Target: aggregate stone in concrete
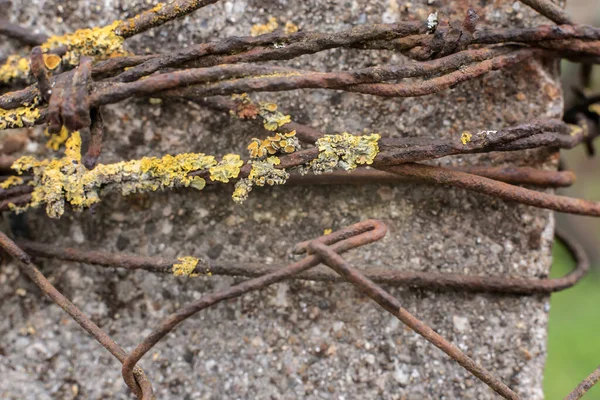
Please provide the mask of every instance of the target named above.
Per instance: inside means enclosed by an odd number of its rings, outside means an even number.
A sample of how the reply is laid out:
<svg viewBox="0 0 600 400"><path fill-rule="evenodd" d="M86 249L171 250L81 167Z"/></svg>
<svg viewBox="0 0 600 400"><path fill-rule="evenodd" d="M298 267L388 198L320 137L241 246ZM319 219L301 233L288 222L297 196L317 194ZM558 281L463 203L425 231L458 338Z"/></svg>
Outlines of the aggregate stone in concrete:
<svg viewBox="0 0 600 400"><path fill-rule="evenodd" d="M61 220L50 220L40 211L28 213L27 222L34 239L63 246L169 257L191 255L221 262L257 261L280 265L290 262L293 244L368 218L382 219L390 229L386 239L347 254L346 258L358 267L541 278L548 275L553 234L552 213L454 189L411 183L378 186L282 187L254 190L245 205L235 205L230 198L232 187L214 185L201 192L186 190L127 197L108 193L94 214L67 211ZM493 399L495 394L442 353L356 291L351 285L292 281L215 306L182 323L140 362L160 399ZM554 63L533 60L437 94L414 99L382 99L366 95L319 90L254 95L254 99L274 101L295 120L327 132L377 132L384 136L456 137L463 131L493 130L538 118L559 118L562 108L562 95ZM120 376L120 365L10 263L0 268L0 397L4 399L126 399L131 397ZM546 22L521 3L509 1L423 0L332 1L238 0L221 2L128 41L130 49L138 53L165 52L196 43L234 35L247 35L254 23L263 23L271 16L296 23L302 30L337 31L362 24L427 18L435 10L463 18L469 5L475 8L486 27L531 26ZM521 297L424 291L390 287L390 291L408 309L515 389L525 399L541 399L548 304L547 296ZM192 300L243 279L217 276L188 279L39 259L38 264L55 285L128 351L134 347L160 320ZM106 107L107 138L101 163L194 151L219 155L243 151L250 138L262 134L244 123L194 105L177 102L150 103L145 98ZM105 24L152 6L152 2L109 0L102 2L42 0L0 2L0 6L12 20L49 34ZM328 71L407 61L401 54L334 50L300 58L285 65ZM555 169L556 157L545 150L441 159L438 164L525 165ZM31 141L23 152L45 155L41 130L23 131ZM2 45L3 56L16 49L14 41Z"/></svg>

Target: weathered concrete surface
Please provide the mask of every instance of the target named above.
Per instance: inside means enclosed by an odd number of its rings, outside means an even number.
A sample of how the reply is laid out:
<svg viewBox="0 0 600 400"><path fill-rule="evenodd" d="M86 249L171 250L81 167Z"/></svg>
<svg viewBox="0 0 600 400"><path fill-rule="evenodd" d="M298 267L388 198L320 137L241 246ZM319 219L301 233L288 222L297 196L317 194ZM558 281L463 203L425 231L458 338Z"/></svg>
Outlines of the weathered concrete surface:
<svg viewBox="0 0 600 400"><path fill-rule="evenodd" d="M548 275L553 226L551 213L457 190L424 185L402 184L395 186L334 187L285 187L253 191L246 205L236 206L229 198L232 187L211 187L200 193L191 190L126 198L110 194L93 214L68 212L60 221L50 220L38 211L27 216L36 239L61 245L161 256L195 255L223 261L262 260L267 263L286 263L292 244L367 218L380 218L390 227L387 239L347 255L354 264L411 270L536 277ZM213 307L182 324L141 361L160 399L297 399L492 399L496 395L451 360L347 285L289 282ZM561 114L562 94L554 66L532 61L436 95L415 99L389 100L354 94L313 90L256 96L277 101L295 120L331 132L368 130L394 136L453 137L466 129L472 131L494 129L537 118L557 117ZM0 269L0 398L7 399L130 398L117 362L21 275L13 263ZM524 399L541 399L548 304L547 297L513 297L391 289L407 308L519 391ZM307 30L335 31L362 23L390 22L410 18L424 18L436 9L462 15L473 5L488 26L530 26L543 22L521 3L509 1L412 1L410 7L394 0L332 2L320 0L298 2L257 0L221 2L129 42L136 52L167 51L190 43L249 33L252 24L265 21L269 15L289 19ZM204 294L240 280L220 277L183 279L140 272L130 273L71 263L40 261L45 275L121 345L131 350L162 317ZM148 104L144 99L107 107L108 139L101 162L110 162L148 155L196 151L212 153L241 152L254 133L244 124L193 106L178 103ZM13 20L53 34L127 17L152 4L141 1L13 1L0 3ZM293 66L333 70L390 62L403 63L406 59L386 52L366 53L336 50L295 60ZM545 150L521 153L444 159L441 163L515 164L553 167L555 161ZM43 142L43 135L34 130L31 141Z"/></svg>

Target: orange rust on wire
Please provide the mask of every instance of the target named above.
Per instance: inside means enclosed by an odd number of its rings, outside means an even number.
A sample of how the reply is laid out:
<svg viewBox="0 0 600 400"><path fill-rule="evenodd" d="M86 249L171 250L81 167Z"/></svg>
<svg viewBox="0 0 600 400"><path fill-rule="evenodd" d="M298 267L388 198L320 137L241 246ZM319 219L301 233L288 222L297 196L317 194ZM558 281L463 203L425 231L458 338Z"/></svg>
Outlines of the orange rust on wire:
<svg viewBox="0 0 600 400"><path fill-rule="evenodd" d="M540 14L545 16L558 24L573 24L573 21L567 13L559 6L553 3L549 0L519 0L523 3L532 8Z"/></svg>
<svg viewBox="0 0 600 400"><path fill-rule="evenodd" d="M586 200L562 196L531 190L480 176L452 170L445 168L421 164L408 163L400 165L385 167L384 170L403 176L417 178L426 182L452 186L496 197L505 200L512 201L536 207L549 209L560 212L592 216L600 216L600 204Z"/></svg>
<svg viewBox="0 0 600 400"><path fill-rule="evenodd" d="M481 176L500 181L513 184L526 184L544 187L569 187L575 182L575 174L571 171L554 171L542 170L529 167L495 167L473 166L449 167L450 169ZM347 185L352 184L356 185L371 184L393 184L411 179L399 175L383 171L361 168L349 172L343 171L336 171L319 175L303 175L295 173L291 174L286 184L307 185Z"/></svg>
<svg viewBox="0 0 600 400"><path fill-rule="evenodd" d="M163 24L177 18L180 18L196 10L214 3L218 2L218 0L174 0L166 2L159 2L156 6L120 23L115 32L121 36L127 38Z"/></svg>
<svg viewBox="0 0 600 400"><path fill-rule="evenodd" d="M91 125L89 129L85 129L88 139L87 149L85 154L82 158L82 163L88 170L92 170L96 165L102 150L102 144L104 133L104 124L101 109L99 108L91 108L90 113Z"/></svg>
<svg viewBox="0 0 600 400"><path fill-rule="evenodd" d="M48 69L45 64L43 50L38 46L32 49L31 54L30 60L31 72L36 79L39 92L43 100L47 102L49 99L52 92L50 78Z"/></svg>

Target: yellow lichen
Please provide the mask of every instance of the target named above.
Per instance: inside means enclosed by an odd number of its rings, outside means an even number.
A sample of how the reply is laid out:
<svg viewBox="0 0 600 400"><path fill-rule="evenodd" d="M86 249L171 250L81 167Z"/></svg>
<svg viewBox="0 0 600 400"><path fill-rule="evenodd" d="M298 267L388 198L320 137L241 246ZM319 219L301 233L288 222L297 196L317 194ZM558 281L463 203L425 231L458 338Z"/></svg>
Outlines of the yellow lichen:
<svg viewBox="0 0 600 400"><path fill-rule="evenodd" d="M236 104L237 106L235 111L231 111L232 115L234 115L242 119L255 119L259 112L258 106L252 102L247 93L240 94L236 94L232 95L232 99Z"/></svg>
<svg viewBox="0 0 600 400"><path fill-rule="evenodd" d="M582 133L583 131L585 137L586 136L587 136L586 132L583 128L578 125L571 124L567 124L570 129L570 135L572 136L576 136Z"/></svg>
<svg viewBox="0 0 600 400"><path fill-rule="evenodd" d="M44 62L49 69L55 69L62 61L68 65L75 66L79 64L79 60L81 56L89 56L97 60L103 60L116 55L124 55L123 44L124 38L116 34L115 30L122 21L115 21L111 24L103 27L99 27L88 29L82 29L60 36L53 36L40 46L45 54L44 58ZM16 55L11 55L4 64L0 68L0 82L8 83L14 80L27 78L30 71L30 67L29 58ZM66 53L62 58L56 55L47 54L54 50L63 47L67 49Z"/></svg>
<svg viewBox="0 0 600 400"><path fill-rule="evenodd" d="M209 169L210 175L211 180L216 181L227 183L229 182L229 179L234 179L238 177L240 170L244 163L241 159L239 155L235 154L226 154L218 164L214 166Z"/></svg>
<svg viewBox="0 0 600 400"><path fill-rule="evenodd" d="M323 235L328 235L332 233L332 229L331 228L327 228L325 229L324 230Z"/></svg>
<svg viewBox="0 0 600 400"><path fill-rule="evenodd" d="M588 110L596 114L600 115L600 103L596 103L591 105L588 107Z"/></svg>
<svg viewBox="0 0 600 400"><path fill-rule="evenodd" d="M200 260L197 258L189 256L184 257L177 258L180 263L175 263L172 267L172 271L173 275L178 276L184 276L195 277L199 275L199 274L193 272L198 264Z"/></svg>
<svg viewBox="0 0 600 400"><path fill-rule="evenodd" d="M272 103L260 103L260 108L258 114L263 118L265 130L274 131L280 127L291 122L291 118L290 115L285 115L278 111L276 105Z"/></svg>
<svg viewBox="0 0 600 400"><path fill-rule="evenodd" d="M46 147L54 151L58 151L61 145L62 145L67 141L69 137L69 133L67 128L63 125L60 132L57 134L50 134L46 128L44 134L49 137L48 141L46 143Z"/></svg>
<svg viewBox="0 0 600 400"><path fill-rule="evenodd" d="M61 62L61 57L57 55L53 54L43 54L43 58L45 66L50 70L52 70L56 69Z"/></svg>
<svg viewBox="0 0 600 400"><path fill-rule="evenodd" d="M276 18L271 16L266 24L256 24L252 26L251 31L251 36L257 36L275 31L278 27L279 26Z"/></svg>
<svg viewBox="0 0 600 400"><path fill-rule="evenodd" d="M465 145L470 142L471 142L472 135L470 132L466 131L465 131L461 134L461 138L460 139L463 145Z"/></svg>
<svg viewBox="0 0 600 400"><path fill-rule="evenodd" d="M238 203L241 203L247 199L249 193L254 185L259 186L263 186L266 184L271 186L276 185L281 185L285 183L289 177L289 174L283 169L278 169L274 167L280 164L281 160L277 157L269 157L264 160L251 160L252 168L247 178L241 179L236 183L234 192L232 196L233 200Z"/></svg>
<svg viewBox="0 0 600 400"><path fill-rule="evenodd" d="M26 105L8 110L0 108L0 130L8 129L21 128L27 126L32 126L39 117L40 119L40 112L38 108L39 98L36 97L32 105Z"/></svg>
<svg viewBox="0 0 600 400"><path fill-rule="evenodd" d="M234 191L232 195L232 199L239 204L243 203L248 197L249 194L252 189L252 183L247 179L241 179L236 183Z"/></svg>
<svg viewBox="0 0 600 400"><path fill-rule="evenodd" d="M298 26L290 21L287 21L284 28L284 32L288 34L294 33L298 31L299 30Z"/></svg>
<svg viewBox="0 0 600 400"><path fill-rule="evenodd" d="M0 68L0 82L8 83L16 79L22 79L28 76L30 68L29 65L29 61L27 58L16 55L12 55L7 58L4 64Z"/></svg>
<svg viewBox="0 0 600 400"><path fill-rule="evenodd" d="M116 34L115 29L122 23L118 20L107 26L77 30L77 31L60 36L51 36L45 43L41 45L43 51L48 52L54 49L66 45L67 51L63 58L69 65L78 65L80 56L89 56L97 60L107 59L115 55L121 55L125 54L123 47L124 38Z"/></svg>
<svg viewBox="0 0 600 400"><path fill-rule="evenodd" d="M269 155L273 155L277 153L287 154L292 153L299 149L299 142L296 136L296 131L292 131L288 133L277 133L273 136L270 136L263 140L255 138L252 139L251 143L247 146L251 158L256 158L260 159Z"/></svg>
<svg viewBox="0 0 600 400"><path fill-rule="evenodd" d="M33 176L33 186L32 201L24 208L45 205L47 214L51 217L58 218L63 214L66 202L76 211L82 210L100 201L100 190L106 187L110 187L120 190L123 195L176 187L192 187L200 190L204 188L206 182L202 177L188 175L194 171L205 170L217 164L214 157L200 153L185 153L174 156L168 155L161 158L145 157L141 159L111 164L99 164L92 170L88 170L81 164L81 138L79 132L73 132L66 143L65 156L60 159L38 161L30 156L21 157L11 167L19 173L30 172Z"/></svg>
<svg viewBox="0 0 600 400"><path fill-rule="evenodd" d="M10 176L1 183L0 184L0 188L5 189L7 189L13 186L19 185L24 183L22 182L24 182L22 178L15 176Z"/></svg>
<svg viewBox="0 0 600 400"><path fill-rule="evenodd" d="M278 107L275 103L265 102L260 102L258 105L254 103L246 93L244 93L239 95L235 94L231 96L237 106L237 111L233 113L243 119L254 119L258 114L263 120L264 128L270 131L275 131L280 127L291 122L291 117L278 111Z"/></svg>
<svg viewBox="0 0 600 400"><path fill-rule="evenodd" d="M278 107L277 104L273 103L262 103L261 105L263 109L269 112L273 112L277 111Z"/></svg>
<svg viewBox="0 0 600 400"><path fill-rule="evenodd" d="M336 135L327 135L317 140L316 145L319 151L318 156L307 165L316 174L333 171L337 167L347 170L355 169L360 164L372 164L374 159L379 151L378 142L380 135L375 133L370 135L355 136L346 132Z"/></svg>

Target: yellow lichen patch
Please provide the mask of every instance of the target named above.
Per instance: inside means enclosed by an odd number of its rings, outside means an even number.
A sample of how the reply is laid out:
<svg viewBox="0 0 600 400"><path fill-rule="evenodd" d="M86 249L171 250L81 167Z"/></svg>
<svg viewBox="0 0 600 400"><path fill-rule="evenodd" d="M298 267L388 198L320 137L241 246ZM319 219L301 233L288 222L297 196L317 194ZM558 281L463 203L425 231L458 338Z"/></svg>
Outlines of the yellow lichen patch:
<svg viewBox="0 0 600 400"><path fill-rule="evenodd" d="M251 160L252 168L247 178L241 179L236 183L234 192L232 196L233 200L238 203L241 203L247 199L249 193L254 185L258 186L271 185L281 185L285 183L289 177L289 174L283 169L278 169L274 167L280 164L280 159L277 157L269 157L263 161L257 160Z"/></svg>
<svg viewBox="0 0 600 400"><path fill-rule="evenodd" d="M297 134L294 130L288 133L277 133L273 136L270 136L263 140L253 138L252 141L247 148L248 148L251 158L256 158L260 159L269 155L273 155L277 153L287 154L292 153L299 149L299 142L295 135Z"/></svg>
<svg viewBox="0 0 600 400"><path fill-rule="evenodd" d="M600 103L597 103L593 104L588 107L589 111L590 111L599 115L600 115Z"/></svg>
<svg viewBox="0 0 600 400"><path fill-rule="evenodd" d="M239 204L243 203L248 197L249 194L252 189L252 183L247 179L241 179L236 183L234 191L232 195L232 199Z"/></svg>
<svg viewBox="0 0 600 400"><path fill-rule="evenodd" d="M9 83L14 80L21 79L25 79L28 75L30 71L29 61L28 58L17 56L19 55L12 55L7 58L5 63L0 67L0 82Z"/></svg>
<svg viewBox="0 0 600 400"><path fill-rule="evenodd" d="M100 201L100 190L107 187L120 190L123 195L176 187L192 187L201 190L205 185L205 180L197 176L189 176L190 172L209 169L217 164L213 156L197 153L185 153L174 156L166 155L162 158L146 157L136 160L111 164L100 164L90 171L81 164L81 138L79 132L73 132L66 143L65 156L60 159L38 161L34 157L26 156L19 159L11 167L19 173L30 172L33 176L34 189L31 202L24 208L45 205L47 214L51 217L58 218L63 214L66 202L76 211L82 210Z"/></svg>
<svg viewBox="0 0 600 400"><path fill-rule="evenodd" d="M23 106L8 110L0 108L0 130L8 129L21 128L27 126L33 126L35 122L41 115L37 106L39 103L39 98L36 97L33 104Z"/></svg>
<svg viewBox="0 0 600 400"><path fill-rule="evenodd" d="M269 112L273 112L277 111L278 107L275 103L262 103L261 106L262 109Z"/></svg>
<svg viewBox="0 0 600 400"><path fill-rule="evenodd" d="M347 170L355 169L360 164L372 164L374 159L379 151L378 142L380 135L375 133L370 135L355 136L346 132L336 135L327 135L317 140L316 145L319 150L319 156L311 161L308 166L316 174L333 171L337 167Z"/></svg>
<svg viewBox="0 0 600 400"><path fill-rule="evenodd" d="M61 145L65 143L69 137L69 133L66 127L64 125L58 134L50 134L46 128L44 134L49 137L48 141L46 143L46 147L54 151L58 151Z"/></svg>
<svg viewBox="0 0 600 400"><path fill-rule="evenodd" d="M199 275L199 274L193 272L200 260L194 257L187 256L178 258L179 263L173 264L172 269L173 275L178 276L184 276L195 277Z"/></svg>
<svg viewBox="0 0 600 400"><path fill-rule="evenodd" d="M44 63L51 70L55 69L63 61L69 65L74 66L78 65L81 56L88 56L92 57L96 60L103 60L118 55L126 55L123 46L124 38L116 34L115 30L122 21L115 21L111 24L106 26L80 30L60 36L53 36L40 46L45 54ZM25 57L21 57L17 55L10 55L4 65L0 66L0 82L8 83L13 80L24 79L28 77L30 70L29 59ZM67 51L62 58L56 55L49 54L51 51L62 47L66 47Z"/></svg>
<svg viewBox="0 0 600 400"><path fill-rule="evenodd" d="M284 28L284 32L288 34L294 33L298 31L299 30L298 26L290 21L287 21Z"/></svg>
<svg viewBox="0 0 600 400"><path fill-rule="evenodd" d="M107 26L88 29L82 29L60 36L52 36L41 46L45 53L62 46L66 46L68 52L62 57L69 65L78 65L80 56L90 56L97 60L106 59L112 56L125 54L123 47L124 38L115 33L115 29L120 25L121 21L118 20Z"/></svg>
<svg viewBox="0 0 600 400"><path fill-rule="evenodd" d="M265 130L274 131L280 127L291 122L291 118L290 115L285 115L278 111L276 105L272 103L260 103L259 115L263 118Z"/></svg>
<svg viewBox="0 0 600 400"><path fill-rule="evenodd" d="M5 189L7 189L13 186L19 185L24 183L22 182L24 182L22 178L15 176L10 176L1 183L0 184L0 188Z"/></svg>
<svg viewBox="0 0 600 400"><path fill-rule="evenodd" d="M270 157L263 161L252 161L252 168L247 178L254 184L258 186L282 184L289 178L289 174L284 169L276 169L275 166L280 164L280 159L277 157Z"/></svg>
<svg viewBox="0 0 600 400"><path fill-rule="evenodd" d="M279 25L276 18L271 16L266 24L257 24L252 26L251 31L251 36L257 36L268 33L272 32L277 29Z"/></svg>
<svg viewBox="0 0 600 400"><path fill-rule="evenodd" d="M244 93L239 95L232 95L232 100L234 100L237 106L237 109L235 113L239 118L246 119L254 119L258 114L263 120L264 128L270 131L275 131L280 127L291 122L291 117L278 111L278 107L275 103L265 102L261 102L257 105L253 102L247 94Z"/></svg>
<svg viewBox="0 0 600 400"><path fill-rule="evenodd" d="M210 175L211 180L216 181L227 183L229 182L229 179L234 179L238 177L240 170L244 163L241 159L239 155L233 154L226 154L218 164L214 166L209 169Z"/></svg>
<svg viewBox="0 0 600 400"><path fill-rule="evenodd" d="M570 135L572 136L576 136L582 133L583 132L587 137L587 135L583 128L577 125L571 124L567 124L570 129Z"/></svg>
<svg viewBox="0 0 600 400"><path fill-rule="evenodd" d="M332 229L331 228L327 228L325 229L324 230L323 235L328 235L332 233Z"/></svg>
<svg viewBox="0 0 600 400"><path fill-rule="evenodd" d="M53 54L43 54L43 58L45 66L50 70L53 70L57 68L61 62L61 57L57 55Z"/></svg>
<svg viewBox="0 0 600 400"><path fill-rule="evenodd" d="M463 145L465 145L470 142L471 142L472 135L470 132L466 131L465 131L461 134L461 138L460 139Z"/></svg>

